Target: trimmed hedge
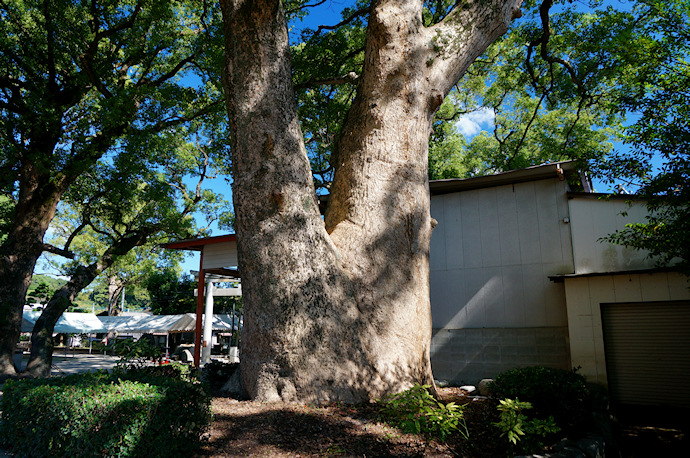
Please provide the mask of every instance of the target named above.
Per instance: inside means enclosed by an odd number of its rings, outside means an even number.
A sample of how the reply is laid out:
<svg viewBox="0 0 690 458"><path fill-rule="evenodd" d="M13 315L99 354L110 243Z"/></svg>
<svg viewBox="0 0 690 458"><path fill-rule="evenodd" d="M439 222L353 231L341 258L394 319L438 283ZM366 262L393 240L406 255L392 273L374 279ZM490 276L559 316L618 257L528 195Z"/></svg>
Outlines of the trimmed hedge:
<svg viewBox="0 0 690 458"><path fill-rule="evenodd" d="M71 456L75 457L110 456L180 456L189 454L198 449L201 437L211 422L210 399L202 385L181 379L170 374L158 375L153 371L132 371L117 375L103 373L89 373L58 378L9 381L4 385L2 403L2 421L0 425L0 443L18 456Z"/></svg>

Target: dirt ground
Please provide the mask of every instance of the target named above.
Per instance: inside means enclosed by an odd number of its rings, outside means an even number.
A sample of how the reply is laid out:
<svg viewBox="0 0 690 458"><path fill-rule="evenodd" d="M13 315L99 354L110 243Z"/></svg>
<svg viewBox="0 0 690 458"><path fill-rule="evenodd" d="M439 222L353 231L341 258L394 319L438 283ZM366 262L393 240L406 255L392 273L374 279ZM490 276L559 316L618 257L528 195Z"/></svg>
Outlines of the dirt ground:
<svg viewBox="0 0 690 458"><path fill-rule="evenodd" d="M458 388L438 388L442 400L469 403L464 411L472 441L468 442L456 437L444 444L411 434L403 434L398 430L381 422L376 405L333 405L322 407L291 404L266 404L226 397L214 397L212 403L214 421L199 456L225 457L246 456L285 457L312 457L335 456L360 457L489 457L506 456L507 450L505 443L491 423L498 420L493 404L480 400L471 400ZM674 419L664 414L665 422L659 423L654 415L630 416L625 412L620 412L630 419L616 424L615 455L625 458L638 458L654 456L683 457L690 456L690 422L687 415Z"/></svg>
<svg viewBox="0 0 690 458"><path fill-rule="evenodd" d="M333 405L322 407L288 404L265 404L226 397L214 397L212 404L214 422L199 456L227 456L315 457L330 456L374 457L388 456L407 457L443 457L466 456L460 443L451 441L447 444L429 441L418 435L406 434L379 421L377 408L372 405ZM466 393L457 388L442 388L440 393L443 400L461 400ZM495 456L491 444L499 437L487 437L486 447L483 453L471 453L472 456ZM465 410L468 420L474 415L479 415L482 407L480 402ZM472 431L476 440L481 431Z"/></svg>

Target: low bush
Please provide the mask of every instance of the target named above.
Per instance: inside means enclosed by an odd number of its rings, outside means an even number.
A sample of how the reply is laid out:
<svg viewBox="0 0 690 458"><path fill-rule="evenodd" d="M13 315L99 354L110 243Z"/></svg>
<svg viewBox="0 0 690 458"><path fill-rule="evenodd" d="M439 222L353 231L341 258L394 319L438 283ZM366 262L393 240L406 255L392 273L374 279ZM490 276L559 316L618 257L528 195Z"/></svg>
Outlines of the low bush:
<svg viewBox="0 0 690 458"><path fill-rule="evenodd" d="M452 433L459 432L466 440L469 434L463 415L463 407L452 402L447 404L442 403L435 399L428 390L431 386L415 384L412 388L403 392L390 396L381 401L383 406L382 411L387 421L406 433L421 434L428 437L436 437L445 441Z"/></svg>
<svg viewBox="0 0 690 458"><path fill-rule="evenodd" d="M591 413L593 408L591 395L583 377L575 372L538 366L514 369L499 374L489 388L493 397L500 399L510 398L532 403L535 418L546 420L551 415L563 430L567 432L579 429L591 418Z"/></svg>
<svg viewBox="0 0 690 458"><path fill-rule="evenodd" d="M211 422L210 399L201 384L147 371L132 370L117 376L104 373L89 373L49 379L29 379L7 382L3 388L2 409L3 413L0 425L0 443L18 456L72 456L76 457L107 456L183 456L194 452L199 446L201 437Z"/></svg>
<svg viewBox="0 0 690 458"><path fill-rule="evenodd" d="M195 380L192 366L177 362L160 365L152 365L127 369L117 366L113 369L113 373L117 376L123 379L128 379L133 376L135 380L142 381L146 381L148 377L161 377L178 379L183 381L194 382Z"/></svg>

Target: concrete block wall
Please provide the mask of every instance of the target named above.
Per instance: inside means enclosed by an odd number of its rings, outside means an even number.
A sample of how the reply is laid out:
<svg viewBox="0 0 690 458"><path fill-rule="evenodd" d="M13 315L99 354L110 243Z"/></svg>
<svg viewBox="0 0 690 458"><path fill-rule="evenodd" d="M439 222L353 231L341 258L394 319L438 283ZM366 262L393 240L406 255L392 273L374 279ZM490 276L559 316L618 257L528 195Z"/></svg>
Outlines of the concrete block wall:
<svg viewBox="0 0 690 458"><path fill-rule="evenodd" d="M525 367L539 365L570 370L568 327L537 327L535 328L478 328L456 329L434 329L431 344L431 356L432 368L435 379L448 382L453 385L475 384L483 378L493 378L501 372L518 367Z"/></svg>

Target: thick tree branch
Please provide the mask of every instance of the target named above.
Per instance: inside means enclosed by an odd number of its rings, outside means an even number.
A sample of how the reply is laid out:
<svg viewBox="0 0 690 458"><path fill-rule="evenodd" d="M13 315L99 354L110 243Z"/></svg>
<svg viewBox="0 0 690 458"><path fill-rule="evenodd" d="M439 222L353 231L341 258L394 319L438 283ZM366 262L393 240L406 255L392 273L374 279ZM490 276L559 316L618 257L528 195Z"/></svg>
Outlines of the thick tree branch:
<svg viewBox="0 0 690 458"><path fill-rule="evenodd" d="M550 24L549 13L552 6L555 0L544 0L539 9L543 32L540 38L529 44L528 52L528 61L531 54L531 47L539 45L540 49L540 57L551 65L556 64L560 65L566 70L577 87L581 97L587 97L587 91L583 83L579 78L575 69L568 61L550 54L548 49L548 45L552 32ZM533 70L531 74L533 75Z"/></svg>
<svg viewBox="0 0 690 458"><path fill-rule="evenodd" d="M70 259L74 259L75 257L74 253L68 250L59 248L47 243L43 243L42 247L43 251L58 255Z"/></svg>
<svg viewBox="0 0 690 458"><path fill-rule="evenodd" d="M324 25L319 25L313 36L317 36L324 30L334 30L339 28L352 22L359 17L365 16L369 14L370 8L363 8L353 12L350 16L346 18L342 21L332 26Z"/></svg>
<svg viewBox="0 0 690 458"><path fill-rule="evenodd" d="M522 16L520 6L523 0L487 0L487 1L467 3L463 2L455 5L442 21L427 29L428 51L428 58L427 65L431 71L432 89L438 91L435 98L440 99L439 104L473 62L480 55L500 36L506 32L511 20Z"/></svg>
<svg viewBox="0 0 690 458"><path fill-rule="evenodd" d="M45 21L45 27L47 50L48 81L48 87L51 95L57 92L56 70L55 59L54 25L51 14L51 7L48 1L43 1L43 13Z"/></svg>

